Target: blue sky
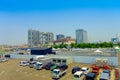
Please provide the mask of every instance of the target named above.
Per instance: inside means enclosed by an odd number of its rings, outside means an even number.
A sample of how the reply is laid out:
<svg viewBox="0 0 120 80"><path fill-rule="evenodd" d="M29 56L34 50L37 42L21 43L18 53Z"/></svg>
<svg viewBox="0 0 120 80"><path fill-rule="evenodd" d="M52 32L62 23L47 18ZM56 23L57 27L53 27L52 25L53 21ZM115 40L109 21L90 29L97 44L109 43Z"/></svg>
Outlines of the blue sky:
<svg viewBox="0 0 120 80"><path fill-rule="evenodd" d="M33 29L38 30L42 32L52 32L56 35L57 34L64 34L67 36L72 36L74 39L75 37L75 30L78 29L83 29L87 31L88 32L88 36L89 42L104 41L110 41L111 37L115 37L117 33L119 36L120 34L120 1L118 0L0 0L0 44L23 44L27 43L27 33L28 29L32 28Z"/></svg>

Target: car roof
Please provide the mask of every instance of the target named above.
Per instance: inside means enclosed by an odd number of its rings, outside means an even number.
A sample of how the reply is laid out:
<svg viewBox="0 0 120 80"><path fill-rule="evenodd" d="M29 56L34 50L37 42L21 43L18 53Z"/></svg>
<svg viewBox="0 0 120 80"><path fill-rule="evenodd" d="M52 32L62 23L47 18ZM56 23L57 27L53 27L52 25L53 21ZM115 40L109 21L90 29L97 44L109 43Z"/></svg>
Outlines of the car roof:
<svg viewBox="0 0 120 80"><path fill-rule="evenodd" d="M59 71L59 69L54 69L54 71Z"/></svg>
<svg viewBox="0 0 120 80"><path fill-rule="evenodd" d="M100 78L101 79L107 79L108 80L109 78L109 74L107 73L101 73Z"/></svg>
<svg viewBox="0 0 120 80"><path fill-rule="evenodd" d="M95 75L95 73L89 73L85 75L88 77L94 77Z"/></svg>
<svg viewBox="0 0 120 80"><path fill-rule="evenodd" d="M80 68L86 70L88 67L84 67Z"/></svg>
<svg viewBox="0 0 120 80"><path fill-rule="evenodd" d="M75 75L80 75L84 72L80 71L78 71L73 74Z"/></svg>

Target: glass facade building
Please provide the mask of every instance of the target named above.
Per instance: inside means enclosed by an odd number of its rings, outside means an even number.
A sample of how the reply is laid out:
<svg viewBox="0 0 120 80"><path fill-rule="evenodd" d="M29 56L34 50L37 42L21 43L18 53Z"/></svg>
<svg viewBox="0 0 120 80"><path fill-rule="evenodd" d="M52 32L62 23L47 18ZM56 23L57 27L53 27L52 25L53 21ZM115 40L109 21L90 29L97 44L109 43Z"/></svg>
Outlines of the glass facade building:
<svg viewBox="0 0 120 80"><path fill-rule="evenodd" d="M77 29L76 32L76 43L79 43L77 44L82 43L87 43L88 41L87 35L87 31L86 31L82 29Z"/></svg>
<svg viewBox="0 0 120 80"><path fill-rule="evenodd" d="M58 34L60 35L56 35L56 40L63 39L66 37L62 34Z"/></svg>

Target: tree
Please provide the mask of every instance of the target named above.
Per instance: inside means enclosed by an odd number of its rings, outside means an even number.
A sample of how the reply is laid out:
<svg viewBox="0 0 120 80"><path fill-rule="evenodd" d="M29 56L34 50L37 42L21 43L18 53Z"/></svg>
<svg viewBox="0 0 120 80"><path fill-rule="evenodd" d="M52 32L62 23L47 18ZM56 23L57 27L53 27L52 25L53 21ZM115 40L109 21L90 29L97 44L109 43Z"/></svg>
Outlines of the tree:
<svg viewBox="0 0 120 80"><path fill-rule="evenodd" d="M79 43L81 44L72 43L70 44L71 48L112 48L113 47L113 43L109 42L105 42L101 43ZM54 45L54 48L65 48L69 45L65 44L62 44L58 45ZM118 45L120 46L120 42Z"/></svg>

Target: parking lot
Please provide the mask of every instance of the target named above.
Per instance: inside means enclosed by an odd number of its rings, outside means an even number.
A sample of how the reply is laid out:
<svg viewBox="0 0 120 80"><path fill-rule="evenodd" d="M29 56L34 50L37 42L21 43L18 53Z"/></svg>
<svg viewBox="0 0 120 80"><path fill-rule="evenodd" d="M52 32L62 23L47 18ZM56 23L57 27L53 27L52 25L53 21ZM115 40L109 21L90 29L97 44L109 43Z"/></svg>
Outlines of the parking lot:
<svg viewBox="0 0 120 80"><path fill-rule="evenodd" d="M52 71L43 69L41 70L35 70L34 68L30 68L27 66L24 67L20 66L19 65L20 60L12 59L11 59L7 62L1 62L0 65L0 76L2 80L52 80L51 76L51 72ZM91 66L87 64L83 64L74 63L70 64L68 69L66 75L59 80L73 80L73 75L71 73L71 69L75 66L82 66L80 67L85 66Z"/></svg>
<svg viewBox="0 0 120 80"><path fill-rule="evenodd" d="M25 67L19 66L19 62L22 60L14 59L10 59L6 62L1 62L0 65L0 76L1 80L52 80L51 76L51 72L52 71L43 69L41 70L35 70L34 68L30 68L27 66ZM72 76L71 71L74 66L85 67L89 67L92 65L88 64L74 63L68 65L69 67L67 70L67 71L66 75L59 79L60 80L73 80L73 74ZM113 78L109 79L111 80L115 80L113 79L115 77L113 76L113 77ZM115 74L113 73L115 72L111 72L112 74L113 75ZM119 57L119 61L120 63L120 59Z"/></svg>

